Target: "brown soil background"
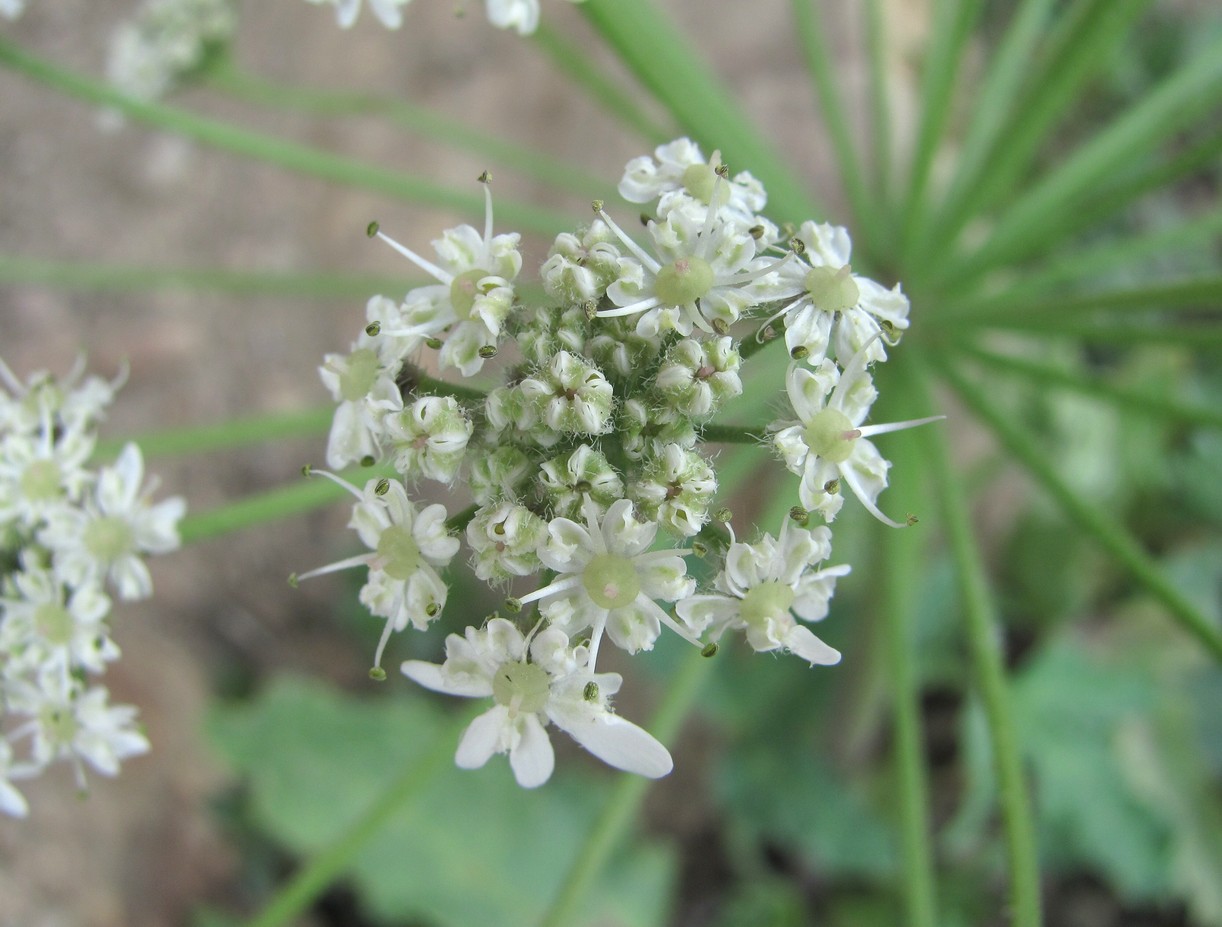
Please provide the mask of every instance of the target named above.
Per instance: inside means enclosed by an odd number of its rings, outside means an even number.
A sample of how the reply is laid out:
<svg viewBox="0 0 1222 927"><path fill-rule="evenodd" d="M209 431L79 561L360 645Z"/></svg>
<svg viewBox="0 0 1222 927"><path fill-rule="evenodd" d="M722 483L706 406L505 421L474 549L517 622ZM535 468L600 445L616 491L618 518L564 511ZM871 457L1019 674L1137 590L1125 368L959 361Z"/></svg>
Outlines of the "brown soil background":
<svg viewBox="0 0 1222 927"><path fill-rule="evenodd" d="M77 799L68 770L58 768L25 788L33 813L22 823L0 818L0 927L147 927L186 923L196 904L229 899L236 862L206 804L227 781L200 732L212 680L234 654L267 673L296 669L358 686L364 677L363 654L336 655L331 605L338 587L322 579L292 591L287 574L335 559L348 543L343 505L326 511L190 547L152 563L157 591L151 602L118 606L113 620L124 657L105 678L116 700L139 705L154 748L112 781L94 775L89 797ZM132 125L102 132L90 109L7 72L0 72L0 254L139 266L407 274L400 259L362 234L371 217L421 251L444 227L480 217L448 215L294 175ZM126 361L131 374L103 432L107 437L314 406L327 399L315 371L325 351L345 349L363 323L363 301L238 298L168 289L145 293L83 292L43 286L0 285L0 354L22 377L37 369L65 372L82 350L92 371L109 376ZM565 83L530 42L488 27L478 3L460 20L448 0L415 0L397 34L383 30L367 10L351 33L338 31L330 11L295 0L247 0L234 52L243 68L276 80L397 95L525 144L539 145L613 181L627 159L648 150ZM790 37L789 3L673 0L664 5L705 51L726 85L806 175L834 219L847 217L804 70ZM319 120L241 108L204 89L177 93L175 103L454 186L468 184L487 167L507 195L570 208L575 223L585 219L588 199L558 199L539 185L370 119ZM195 512L296 479L303 462L322 462L322 437L227 453L152 461L167 493L184 494ZM31 0L24 19L0 26L5 36L79 71L102 75L108 36L138 5L127 0ZM922 0L890 0L897 114L911 113L908 66L928 18ZM865 75L851 0L827 0L844 86L855 95ZM543 0L545 22L603 56L577 11L557 0ZM531 239L524 248L527 267L544 258L548 242Z"/></svg>

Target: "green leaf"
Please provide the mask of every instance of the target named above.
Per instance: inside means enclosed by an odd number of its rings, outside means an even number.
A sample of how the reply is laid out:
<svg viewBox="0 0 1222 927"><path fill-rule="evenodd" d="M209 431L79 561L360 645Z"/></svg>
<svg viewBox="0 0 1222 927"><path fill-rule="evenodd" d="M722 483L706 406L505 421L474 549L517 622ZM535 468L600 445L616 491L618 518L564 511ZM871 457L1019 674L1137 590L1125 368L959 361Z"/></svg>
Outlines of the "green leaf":
<svg viewBox="0 0 1222 927"><path fill-rule="evenodd" d="M595 814L601 789L557 776L544 789L521 791L502 758L496 758L484 769L472 772L448 769L433 778L416 798L402 805L355 857L349 876L375 917L391 922L414 918L443 925L495 924L500 927L533 926ZM382 790L442 738L456 740L455 724L424 699L390 698L363 700L341 695L315 682L280 677L252 703L219 709L209 725L215 743L234 767L248 778L256 824L299 856L316 853L340 836ZM669 855L658 847L637 844L630 859L620 859L581 910L579 924L644 927L661 921L673 872Z"/></svg>

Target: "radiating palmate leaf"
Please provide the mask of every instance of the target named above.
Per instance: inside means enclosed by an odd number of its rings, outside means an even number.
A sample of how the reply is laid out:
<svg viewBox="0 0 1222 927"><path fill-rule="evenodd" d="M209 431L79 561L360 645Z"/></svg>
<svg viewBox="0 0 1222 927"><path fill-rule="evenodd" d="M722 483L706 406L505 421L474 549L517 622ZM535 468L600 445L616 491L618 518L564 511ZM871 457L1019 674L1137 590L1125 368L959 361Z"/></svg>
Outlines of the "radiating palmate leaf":
<svg viewBox="0 0 1222 927"><path fill-rule="evenodd" d="M414 917L446 927L489 924L505 927L534 925L595 814L599 793L559 777L545 789L526 793L517 787L504 763L493 763L478 772L459 771L446 764L390 818L354 859L348 875L375 917L395 923ZM316 853L341 834L394 779L436 746L439 737L454 743L458 732L453 720L421 698L355 699L312 681L282 677L251 702L216 710L209 727L218 749L249 784L252 812L259 827L297 856ZM605 927L644 927L658 923L667 903L673 871L670 855L660 846L637 843L632 857L615 860L572 924Z"/></svg>

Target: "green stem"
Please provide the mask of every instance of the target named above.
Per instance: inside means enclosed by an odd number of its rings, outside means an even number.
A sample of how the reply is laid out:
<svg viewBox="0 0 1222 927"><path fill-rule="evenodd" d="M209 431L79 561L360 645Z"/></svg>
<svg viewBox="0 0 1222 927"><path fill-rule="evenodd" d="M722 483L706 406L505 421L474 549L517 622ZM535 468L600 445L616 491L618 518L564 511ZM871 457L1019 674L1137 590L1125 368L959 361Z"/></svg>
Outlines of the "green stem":
<svg viewBox="0 0 1222 927"><path fill-rule="evenodd" d="M599 815L554 898L539 922L539 927L568 927L576 922L576 912L616 845L626 832L642 801L650 780L631 774L623 774ZM675 677L668 693L649 726L654 736L664 743L674 739L683 720L692 706L713 661L691 654Z"/></svg>
<svg viewBox="0 0 1222 927"><path fill-rule="evenodd" d="M991 302L950 301L937 311L936 324L985 323L1007 319L1013 315L1020 315L1022 324L1040 317L1062 319L1068 316L1107 311L1111 312L1144 311L1177 307L1203 307L1222 304L1222 277L1206 277L1196 279L1178 280L1144 286L1131 286L1105 291L1050 299L1018 302L1007 298Z"/></svg>
<svg viewBox="0 0 1222 927"><path fill-rule="evenodd" d="M884 558L882 629L885 640L884 654L892 702L894 733L894 763L900 809L900 828L903 852L904 890L908 927L934 927L937 923L935 892L934 853L932 845L929 800L919 702L920 689L913 657L917 649L913 640L915 591L919 587L923 571L922 554L927 541L919 527L899 530L880 525L875 530L881 532ZM915 434L908 432L893 437L892 452L895 463L890 493L900 504L914 505L919 495L919 475L924 468ZM884 390L886 395L899 396L896 420L919 417L918 392L899 381L899 376L912 368L910 364L896 365L895 371L887 377L893 389Z"/></svg>
<svg viewBox="0 0 1222 927"><path fill-rule="evenodd" d="M457 513L446 520L446 526L449 531L455 533L461 533L474 517L479 510L480 506L474 503Z"/></svg>
<svg viewBox="0 0 1222 927"><path fill-rule="evenodd" d="M986 391L968 382L946 359L939 357L939 371L964 402L1047 492L1069 519L1116 559L1153 598L1163 604L1177 624L1206 648L1217 660L1222 661L1222 631L1193 605L1151 562L1150 556L1126 530L1102 511L1089 504L1062 479L1049 457L1028 435L1012 424L1011 419L985 400Z"/></svg>
<svg viewBox="0 0 1222 927"><path fill-rule="evenodd" d="M1214 324L1173 324L1173 320L1131 325L1101 324L1086 320L1063 319L1053 316L1036 316L1029 319L960 320L958 326L960 331L982 328L1036 334L1043 336L1108 344L1139 345L1169 344L1182 346L1189 349L1215 349L1222 345L1222 326Z"/></svg>
<svg viewBox="0 0 1222 927"><path fill-rule="evenodd" d="M426 394L448 396L468 402L483 403L487 398L487 392L476 388L452 383L426 375L417 370L412 376L408 386L411 391Z"/></svg>
<svg viewBox="0 0 1222 927"><path fill-rule="evenodd" d="M343 488L326 479L311 479L293 483L247 497L202 513L187 515L180 524L180 533L184 544L205 540L272 521L304 513L331 503L345 494ZM369 476L378 475L378 470L363 471Z"/></svg>
<svg viewBox="0 0 1222 927"><path fill-rule="evenodd" d="M745 361L773 342L784 342L779 329L780 321L764 323L757 332L743 339L738 346L740 361Z"/></svg>
<svg viewBox="0 0 1222 927"><path fill-rule="evenodd" d="M767 432L742 425L726 424L710 424L703 425L700 431L703 440L712 443L735 444L760 444L767 441Z"/></svg>
<svg viewBox="0 0 1222 927"><path fill-rule="evenodd" d="M257 271L237 271L213 268L170 268L138 267L76 261L56 261L12 255L0 255L0 284L40 284L72 289L134 291L172 289L252 296L282 296L317 299L364 297L376 292L404 293L422 283L404 278L349 274L285 273Z"/></svg>
<svg viewBox="0 0 1222 927"><path fill-rule="evenodd" d="M419 795L443 766L453 751L453 732L447 729L421 758L390 783L361 816L329 845L309 859L277 893L270 903L249 923L247 927L280 927L301 915L349 866L354 858L403 806Z"/></svg>
<svg viewBox="0 0 1222 927"><path fill-rule="evenodd" d="M975 538L962 486L952 464L942 429L919 429L918 433L926 448L925 459L939 487L948 537L957 563L972 661L987 721L1002 810L1010 878L1010 924L1014 927L1039 927L1041 920L1039 873L1033 818L1022 768L1022 759L1010 702L1001 647L1001 631L981 556L981 546Z"/></svg>
<svg viewBox="0 0 1222 927"><path fill-rule="evenodd" d="M303 174L423 204L483 215L484 205L483 193L463 192L441 186L431 179L417 178L201 116L169 105L133 100L99 80L61 68L45 58L29 53L0 37L0 64L69 96L95 106L111 108L148 125ZM518 202L497 199L498 217L525 230L549 234L572 225L569 216Z"/></svg>
<svg viewBox="0 0 1222 927"><path fill-rule="evenodd" d="M1185 403L1153 395L1147 390L1134 390L1118 388L1096 377L1018 357L992 353L965 340L950 343L954 349L995 368L1025 377L1041 387L1056 385L1110 402L1123 414L1144 414L1163 420L1169 420L1222 429L1222 409Z"/></svg>
<svg viewBox="0 0 1222 927"><path fill-rule="evenodd" d="M131 441L139 445L145 457L198 454L295 437L319 435L326 432L334 416L335 406L330 404L310 409L264 415L214 424L168 429L121 439L108 439L98 443L95 453L100 459L114 458L124 445Z"/></svg>

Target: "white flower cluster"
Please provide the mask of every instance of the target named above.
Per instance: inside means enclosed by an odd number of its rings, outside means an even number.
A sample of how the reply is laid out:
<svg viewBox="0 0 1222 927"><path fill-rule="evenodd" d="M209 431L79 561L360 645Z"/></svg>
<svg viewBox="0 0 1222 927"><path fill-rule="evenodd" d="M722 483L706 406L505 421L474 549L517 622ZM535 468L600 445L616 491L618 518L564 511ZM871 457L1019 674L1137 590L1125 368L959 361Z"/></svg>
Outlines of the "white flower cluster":
<svg viewBox="0 0 1222 927"><path fill-rule="evenodd" d="M552 772L549 721L611 765L649 776L664 775L672 766L666 750L646 732L615 715L608 700L622 681L595 668L603 639L629 653L652 649L664 626L710 654L725 631L741 631L756 652L789 651L813 664L835 664L841 656L806 626L823 618L843 566L827 567L832 533L826 525L808 527L812 514L830 523L841 509L843 484L878 518L895 525L875 505L890 466L866 438L915 423L864 425L876 393L868 370L907 325L908 303L902 292L852 274L846 230L809 221L787 235L762 215L764 187L746 172L730 178L715 152L707 161L693 143L683 138L629 163L619 188L626 201L652 206L641 242L623 232L598 202L590 225L557 236L539 273L549 304L531 308L518 297L519 235L493 233L492 201L484 175L487 209L483 232L461 225L434 241L435 262L369 228L436 280L398 301L376 295L367 305L367 327L347 354L327 355L320 374L338 404L326 455L330 468L389 463L402 479L370 479L358 496L351 524L371 552L313 572L364 564L370 572L360 599L387 624L375 660L375 675L390 631L427 625L441 615L447 598L442 574L465 537L470 565L479 580L502 584L542 575L534 589L507 603L519 623L499 617L448 638L444 664L406 661L402 672L429 689L495 702L465 733L456 758L461 767L482 766L493 753L506 753L521 785L541 784ZM714 518L719 479L703 443L728 436L711 422L726 401L742 392L740 368L783 320L792 362L787 379L794 420L739 430L742 440L768 439L799 480L801 508L778 532L744 544ZM474 503L456 516L437 503L417 510L410 497L419 483L464 484ZM687 563L693 555L717 560L720 567L708 591L699 594ZM431 349L441 370L457 369L461 386L426 376L416 363ZM502 381L485 392L469 384L495 356Z"/></svg>
<svg viewBox="0 0 1222 927"><path fill-rule="evenodd" d="M538 0L485 0L487 16L491 24L500 29L514 29L521 35L533 34L538 27L540 12ZM397 30L403 23L402 8L411 0L369 0L372 11L385 27ZM333 5L336 9L337 21L342 28L350 28L358 18L362 0L307 0L312 3ZM13 0L0 0L1 4ZM583 2L583 0L571 0L571 2Z"/></svg>
<svg viewBox="0 0 1222 927"><path fill-rule="evenodd" d="M151 100L168 93L180 79L203 65L209 54L227 42L236 31L237 17L230 0L147 0L133 18L123 23L112 36L107 63L108 78L120 90L138 99Z"/></svg>
<svg viewBox="0 0 1222 927"><path fill-rule="evenodd" d="M84 762L105 775L116 775L121 760L149 749L131 706L109 705L107 689L90 681L120 655L107 626L112 594L130 601L150 596L153 585L142 555L166 552L179 546L177 524L186 507L179 497L151 504L153 485L145 483L140 450L129 443L113 464L91 469L96 427L120 383L82 377L82 365L61 381L39 372L23 383L0 361L0 476L0 812L24 817L28 806L12 782L36 776L57 759L73 763L79 784L84 788Z"/></svg>
<svg viewBox="0 0 1222 927"><path fill-rule="evenodd" d="M27 0L0 0L0 16L10 20L16 20L24 11Z"/></svg>

